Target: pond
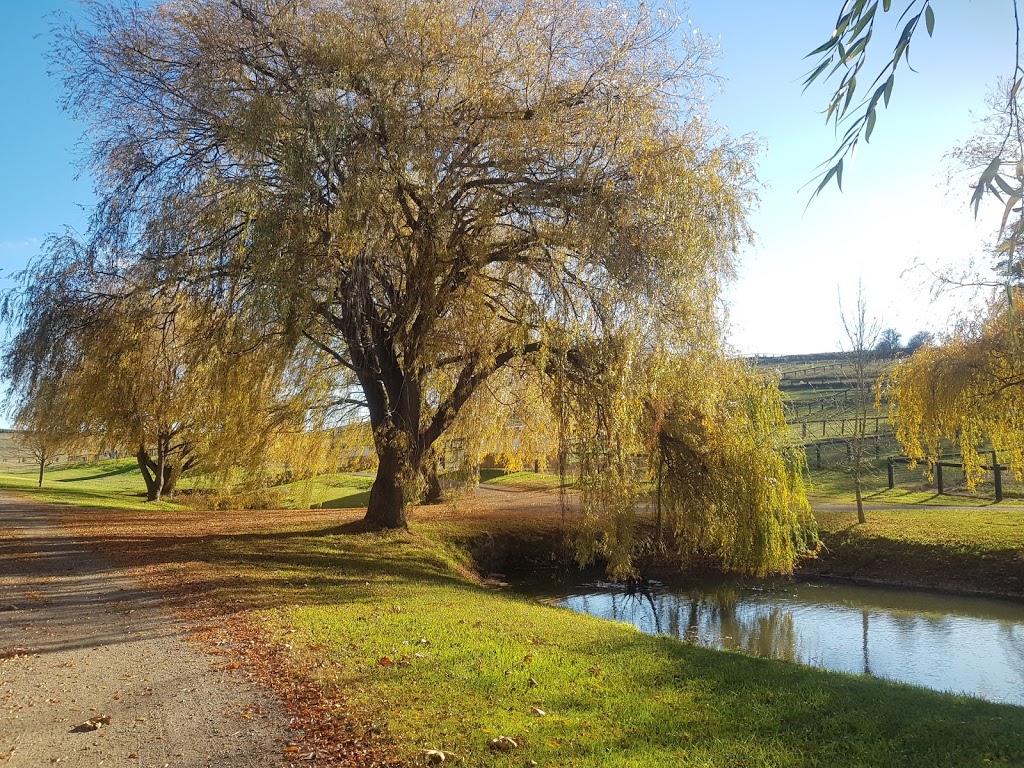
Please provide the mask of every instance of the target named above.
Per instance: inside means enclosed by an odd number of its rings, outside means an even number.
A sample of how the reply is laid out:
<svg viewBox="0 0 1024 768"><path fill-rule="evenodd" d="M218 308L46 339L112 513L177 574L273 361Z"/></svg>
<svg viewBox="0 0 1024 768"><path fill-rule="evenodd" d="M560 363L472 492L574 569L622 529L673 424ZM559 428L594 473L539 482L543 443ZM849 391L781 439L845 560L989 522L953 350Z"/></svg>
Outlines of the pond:
<svg viewBox="0 0 1024 768"><path fill-rule="evenodd" d="M545 602L606 619L627 622L648 633L671 635L701 646L785 660L845 672L867 674L949 692L965 693L992 701L1024 706L1024 603L822 582L786 582L755 586L720 582L689 588L669 589L656 584L643 591L600 582L564 588L559 594L541 596Z"/></svg>

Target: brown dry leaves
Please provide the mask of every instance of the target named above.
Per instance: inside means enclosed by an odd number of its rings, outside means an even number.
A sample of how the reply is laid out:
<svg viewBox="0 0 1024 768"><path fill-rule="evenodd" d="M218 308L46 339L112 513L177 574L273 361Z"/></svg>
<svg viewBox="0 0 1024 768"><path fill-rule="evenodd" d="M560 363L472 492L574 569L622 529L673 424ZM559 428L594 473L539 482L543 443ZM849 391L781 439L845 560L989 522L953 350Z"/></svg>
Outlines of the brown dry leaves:
<svg viewBox="0 0 1024 768"><path fill-rule="evenodd" d="M219 602L201 552L206 537L317 526L357 519L362 513L357 510L320 511L306 510L263 513L261 521L254 521L253 512L181 513L154 512L67 511L62 522L75 538L98 548L107 558L130 568L146 588L163 595L171 606L194 626L193 637L206 652L224 658L223 669L231 669L275 693L288 715L295 734L281 749L287 765L351 768L396 768L403 764L390 755L387 743L368 726L370 714L350 711L343 699L331 698L289 665L286 646L269 640L252 607Z"/></svg>

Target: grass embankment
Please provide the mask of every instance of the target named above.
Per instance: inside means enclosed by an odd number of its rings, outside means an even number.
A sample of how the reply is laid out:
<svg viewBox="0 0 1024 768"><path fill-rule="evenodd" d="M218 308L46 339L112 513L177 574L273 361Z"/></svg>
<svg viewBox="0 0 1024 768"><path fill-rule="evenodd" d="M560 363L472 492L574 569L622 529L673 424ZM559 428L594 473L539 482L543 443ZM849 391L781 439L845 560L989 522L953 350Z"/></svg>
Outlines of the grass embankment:
<svg viewBox="0 0 1024 768"><path fill-rule="evenodd" d="M815 512L824 546L817 560L805 564L804 572L960 592L971 592L1024 597L1024 509L996 507L986 509L931 508L888 510L868 509L866 524L858 525L855 512Z"/></svg>
<svg viewBox="0 0 1024 768"><path fill-rule="evenodd" d="M469 506L419 513L412 533L359 533L358 512L168 512L68 511L76 540L89 540L146 568L148 580L193 605L205 597L246 615L283 649L293 675L313 681L357 731L380 732L391 750L412 763L425 762L427 748L448 751L457 765L477 766L611 766L901 766L1024 765L1024 722L1020 710L885 682L701 649L478 586L457 541L501 522L509 513ZM559 526L549 507L547 514L528 510L514 517L517 524L554 534ZM509 735L521 745L508 754L488 749L489 739Z"/></svg>
<svg viewBox="0 0 1024 768"><path fill-rule="evenodd" d="M945 493L939 494L933 478L929 481L924 465L919 465L912 471L902 464L896 466L896 487L888 489L886 459L872 460L867 461L861 478L864 500L872 504L888 504L957 507L983 507L996 505L992 472L987 473L973 493L967 490L962 470L946 468ZM810 471L811 486L809 492L812 499L820 503L853 503L855 499L853 477L846 468L832 467L819 470L812 467ZM1002 472L1002 484L1005 506L1024 504L1024 483L1018 482L1012 472Z"/></svg>
<svg viewBox="0 0 1024 768"><path fill-rule="evenodd" d="M480 474L481 482L496 487L508 487L514 489L545 490L554 490L562 487L563 478L556 472L547 472L537 473L530 471L507 472L501 469L481 469ZM571 487L575 482L575 478L567 475L564 481L567 487Z"/></svg>
<svg viewBox="0 0 1024 768"><path fill-rule="evenodd" d="M167 502L156 504L146 502L145 487L135 460L110 460L58 469L54 468L46 470L42 487L38 486L38 466L12 467L0 473L0 489L14 491L42 502L94 508L114 508L126 510L149 511L154 509L169 510L181 509L181 505Z"/></svg>

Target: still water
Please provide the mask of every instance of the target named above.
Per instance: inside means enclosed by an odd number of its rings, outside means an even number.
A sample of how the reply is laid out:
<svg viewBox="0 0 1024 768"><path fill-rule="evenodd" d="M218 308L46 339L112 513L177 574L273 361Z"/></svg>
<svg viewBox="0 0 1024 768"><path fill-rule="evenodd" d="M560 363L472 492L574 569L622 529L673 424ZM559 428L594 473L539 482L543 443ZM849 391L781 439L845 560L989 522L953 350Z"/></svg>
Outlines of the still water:
<svg viewBox="0 0 1024 768"><path fill-rule="evenodd" d="M547 602L602 618L627 622L648 633L671 635L702 646L786 660L845 672L869 674L939 690L965 693L993 701L1024 706L1024 603L825 583L786 583L764 587L717 584L688 589L653 588L642 592L602 583L572 587Z"/></svg>

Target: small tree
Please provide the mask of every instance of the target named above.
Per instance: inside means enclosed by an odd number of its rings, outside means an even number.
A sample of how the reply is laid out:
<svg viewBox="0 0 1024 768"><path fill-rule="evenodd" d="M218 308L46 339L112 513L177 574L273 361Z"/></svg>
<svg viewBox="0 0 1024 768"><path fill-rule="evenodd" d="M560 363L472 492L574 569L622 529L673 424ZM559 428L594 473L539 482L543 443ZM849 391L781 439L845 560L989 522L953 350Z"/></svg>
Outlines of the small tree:
<svg viewBox="0 0 1024 768"><path fill-rule="evenodd" d="M38 487L42 487L46 468L53 465L61 455L68 455L78 450L88 442L88 435L74 416L74 409L53 381L45 381L37 388L31 397L21 404L15 417L15 423L20 429L18 440L29 452L38 466Z"/></svg>
<svg viewBox="0 0 1024 768"><path fill-rule="evenodd" d="M988 441L1009 463L1019 478L1024 470L1024 357L1020 343L1024 336L1024 290L1015 288L1009 297L998 295L992 297L984 311L971 321L964 321L940 343L929 343L896 367L887 378L890 401L890 418L896 426L896 435L909 458L934 463L941 452L944 440L957 445L962 456L968 488L972 490L984 474L981 449Z"/></svg>
<svg viewBox="0 0 1024 768"><path fill-rule="evenodd" d="M904 350L907 354L912 354L932 340L932 334L927 331L919 331L909 338Z"/></svg>
<svg viewBox="0 0 1024 768"><path fill-rule="evenodd" d="M49 239L43 256L26 272L24 290L7 298L6 315L20 325L4 357L14 399L21 402L22 421L52 453L53 441L80 434L93 434L101 445L134 453L151 502L173 495L181 476L202 464L208 472L227 474L236 469L260 465L274 440L281 434L298 434L323 422L323 411L312 413L305 406L313 398L326 408L331 392L315 349L291 361L272 346L258 344L262 330L244 325L233 317L211 318L210 309L183 291L150 291L116 272L116 264L84 249L73 237Z"/></svg>
<svg viewBox="0 0 1024 768"><path fill-rule="evenodd" d="M884 356L890 357L901 351L901 335L895 328L887 328L882 330L874 347L874 350Z"/></svg>
<svg viewBox="0 0 1024 768"><path fill-rule="evenodd" d="M862 493L862 480L866 467L867 422L869 410L873 408L875 398L872 392L873 378L867 370L873 357L872 353L879 343L879 322L869 315L862 284L858 283L855 306L850 313L844 311L840 295L840 314L846 339L845 352L852 374L849 380L855 393L854 404L854 429L849 441L850 457L848 469L853 479L859 524L866 522Z"/></svg>

